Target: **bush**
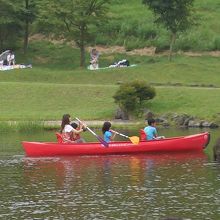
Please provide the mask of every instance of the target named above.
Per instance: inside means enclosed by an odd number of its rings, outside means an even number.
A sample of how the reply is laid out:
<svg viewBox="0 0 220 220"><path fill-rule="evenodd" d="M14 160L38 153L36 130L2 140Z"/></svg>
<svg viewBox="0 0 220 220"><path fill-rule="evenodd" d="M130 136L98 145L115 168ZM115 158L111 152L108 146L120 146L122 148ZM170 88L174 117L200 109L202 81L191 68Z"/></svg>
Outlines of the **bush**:
<svg viewBox="0 0 220 220"><path fill-rule="evenodd" d="M212 49L216 50L220 50L220 37L216 37L214 40L214 48Z"/></svg>
<svg viewBox="0 0 220 220"><path fill-rule="evenodd" d="M147 84L146 82L140 81L133 81L133 82L122 84L119 89L113 97L115 101L124 112L129 113L134 113L136 112L138 116L142 112L142 108L145 101L149 100L154 98L156 94L155 89Z"/></svg>
<svg viewBox="0 0 220 220"><path fill-rule="evenodd" d="M125 41L124 40L124 44L126 51L130 51L133 50L137 48L143 48L147 46L145 41L139 39L132 36L130 37Z"/></svg>

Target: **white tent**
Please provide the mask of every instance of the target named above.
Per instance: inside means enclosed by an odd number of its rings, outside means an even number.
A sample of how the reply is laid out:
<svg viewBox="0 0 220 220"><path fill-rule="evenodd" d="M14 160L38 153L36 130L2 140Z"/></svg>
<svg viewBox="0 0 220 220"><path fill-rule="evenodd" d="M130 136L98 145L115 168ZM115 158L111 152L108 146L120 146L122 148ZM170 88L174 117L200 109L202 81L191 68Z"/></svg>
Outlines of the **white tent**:
<svg viewBox="0 0 220 220"><path fill-rule="evenodd" d="M3 62L8 59L7 58L7 57L10 52L10 50L8 50L4 51L1 55L0 53L0 61L4 61Z"/></svg>

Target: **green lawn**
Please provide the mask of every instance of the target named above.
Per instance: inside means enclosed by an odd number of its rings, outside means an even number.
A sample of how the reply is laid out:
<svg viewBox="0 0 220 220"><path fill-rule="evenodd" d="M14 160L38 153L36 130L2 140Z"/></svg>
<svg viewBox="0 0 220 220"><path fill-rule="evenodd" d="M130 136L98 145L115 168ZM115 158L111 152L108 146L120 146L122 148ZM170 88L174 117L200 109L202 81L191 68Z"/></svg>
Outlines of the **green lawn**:
<svg viewBox="0 0 220 220"><path fill-rule="evenodd" d="M112 113L115 107L112 97L117 86L89 85L68 84L40 83L18 83L14 82L12 83L0 83L0 98L1 100L0 113L1 111L0 120L59 120L65 112L85 119L112 118Z"/></svg>
<svg viewBox="0 0 220 220"><path fill-rule="evenodd" d="M176 56L172 62L168 62L166 57L135 57L124 55L131 63L136 63L137 67L114 69L116 68L93 71L76 68L70 69L71 63L67 63L66 67L61 67L57 61L52 68L43 66L39 63L33 63L33 69L15 70L14 71L0 72L0 82L34 82L72 84L90 84L113 85L123 82L127 82L135 79L144 80L149 83L158 84L168 84L166 85L178 84L190 86L196 84L202 86L213 86L220 87L220 66L219 57L196 57ZM100 61L100 66L106 66L110 64L105 61L106 54L102 58ZM119 55L113 55L112 61L117 59ZM58 57L54 62L59 59Z"/></svg>
<svg viewBox="0 0 220 220"><path fill-rule="evenodd" d="M87 84L69 84L47 83L20 83L14 82L12 83L0 83L0 98L1 100L0 113L1 111L0 120L59 120L64 113L70 113L71 115L90 120L95 119L105 119L103 120L113 119L116 106L112 97L118 87L119 86L113 85ZM166 113L185 113L207 119L214 119L219 112L220 106L219 98L220 96L220 89L208 88L180 87L156 87L157 97L145 105L158 115Z"/></svg>
<svg viewBox="0 0 220 220"><path fill-rule="evenodd" d="M133 56L122 54L101 55L100 60L100 67L108 66L112 62L126 57L131 64L136 63L137 67L121 68L116 68L93 71L79 68L79 50L70 48L64 45L51 45L51 43L41 42L35 42L30 45L29 55L24 56L17 51L18 62L32 60L33 68L7 71L0 71L0 121L15 120L60 120L62 115L66 113L85 119L101 119L105 120L114 118L115 111L117 107L112 98L121 83L132 81L137 79L148 83L156 87L156 98L145 104L147 108L159 115L166 113L184 113L199 117L203 119L216 119L220 108L219 104L220 90L220 63L218 57L191 57L176 55L170 63L166 56L157 57Z"/></svg>

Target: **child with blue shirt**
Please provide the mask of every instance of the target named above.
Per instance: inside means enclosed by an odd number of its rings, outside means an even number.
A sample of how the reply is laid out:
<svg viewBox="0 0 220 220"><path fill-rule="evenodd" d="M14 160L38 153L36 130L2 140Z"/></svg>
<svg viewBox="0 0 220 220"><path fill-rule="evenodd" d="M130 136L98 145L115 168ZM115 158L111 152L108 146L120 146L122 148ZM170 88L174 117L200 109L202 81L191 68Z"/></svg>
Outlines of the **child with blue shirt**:
<svg viewBox="0 0 220 220"><path fill-rule="evenodd" d="M113 133L110 129L111 127L111 123L109 122L104 122L102 129L103 134L104 136L104 140L108 143L113 140L116 134L117 133Z"/></svg>
<svg viewBox="0 0 220 220"><path fill-rule="evenodd" d="M162 139L166 137L162 136L158 137L156 126L156 121L153 119L149 119L148 122L148 126L144 128L144 131L146 135L146 140L149 140Z"/></svg>

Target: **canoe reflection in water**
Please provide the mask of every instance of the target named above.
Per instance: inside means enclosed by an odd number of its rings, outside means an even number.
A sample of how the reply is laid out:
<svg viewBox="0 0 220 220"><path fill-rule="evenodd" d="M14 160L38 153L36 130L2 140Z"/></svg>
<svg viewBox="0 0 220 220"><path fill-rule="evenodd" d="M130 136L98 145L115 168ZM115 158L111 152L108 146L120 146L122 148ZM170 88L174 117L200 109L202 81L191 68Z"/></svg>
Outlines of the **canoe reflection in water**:
<svg viewBox="0 0 220 220"><path fill-rule="evenodd" d="M120 184L131 185L144 184L144 182L150 178L154 179L154 173L156 172L163 176L169 175L171 176L176 174L180 175L184 175L185 169L183 165L186 164L190 164L190 170L196 169L201 166L202 163L208 159L206 155L202 150L197 152L175 153L163 154L165 153L129 155L116 155L94 156L83 156L61 157L48 157L34 158L24 157L23 161L25 182L30 185L40 183L48 183L56 185L56 187L66 189L86 184L90 184L104 186L116 185ZM198 175L197 171L193 174Z"/></svg>

